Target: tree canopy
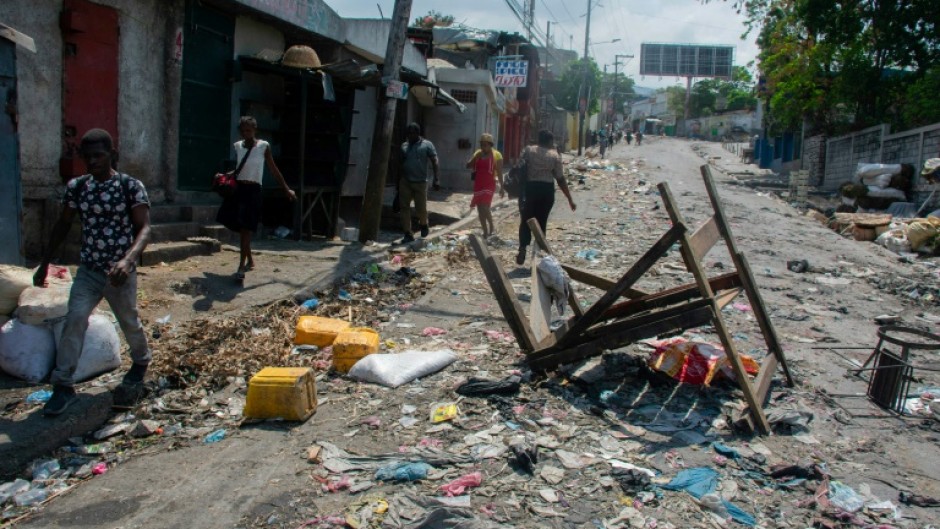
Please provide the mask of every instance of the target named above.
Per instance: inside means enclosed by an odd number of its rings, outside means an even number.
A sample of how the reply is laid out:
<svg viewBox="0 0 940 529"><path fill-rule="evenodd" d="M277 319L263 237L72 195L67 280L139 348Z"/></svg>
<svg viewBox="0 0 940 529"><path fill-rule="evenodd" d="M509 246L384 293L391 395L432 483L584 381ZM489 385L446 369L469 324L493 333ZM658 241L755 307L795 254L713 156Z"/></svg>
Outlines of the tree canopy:
<svg viewBox="0 0 940 529"><path fill-rule="evenodd" d="M753 110L757 105L757 99L753 77L746 67L734 65L731 79L703 79L693 84L690 97L690 110L689 117L694 118L705 117L722 111ZM686 89L677 86L665 89L669 108L678 118L684 116Z"/></svg>
<svg viewBox="0 0 940 529"><path fill-rule="evenodd" d="M766 82L771 127L791 130L800 127L805 120L817 131L835 133L887 122L895 128L910 128L940 120L940 106L937 102L940 85L940 11L935 0L732 0L732 4L746 15L749 31L756 30L759 49L759 68Z"/></svg>
<svg viewBox="0 0 940 529"><path fill-rule="evenodd" d="M602 74L593 58L573 60L560 80L561 86L559 104L568 111L579 112L579 97L587 98L589 93L588 114L596 113L599 109L598 98L601 92Z"/></svg>

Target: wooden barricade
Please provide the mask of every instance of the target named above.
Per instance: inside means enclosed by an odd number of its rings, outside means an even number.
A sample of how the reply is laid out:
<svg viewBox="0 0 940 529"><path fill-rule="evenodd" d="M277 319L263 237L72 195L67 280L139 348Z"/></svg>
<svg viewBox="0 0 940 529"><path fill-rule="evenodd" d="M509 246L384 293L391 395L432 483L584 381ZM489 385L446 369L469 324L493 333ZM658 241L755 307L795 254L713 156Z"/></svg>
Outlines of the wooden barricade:
<svg viewBox="0 0 940 529"><path fill-rule="evenodd" d="M503 269L476 236L471 237L471 243L500 306L520 346L527 354L527 362L535 370L542 371L597 355L606 349L614 349L645 339L709 324L713 325L744 395L749 413L744 417L753 430L763 434L771 433L763 408L772 380L778 369L783 372L787 385L793 386L794 382L775 331L745 256L738 249L723 209L708 164L700 168L714 214L693 231L689 230L667 184L662 182L657 186L673 226L618 280L614 281L573 266L561 264L571 279L604 290L602 297L584 312L574 291L569 292L568 301L574 314L558 329L549 333L536 271L533 265L533 302L542 306L533 308L531 319L526 317ZM748 299L769 352L754 380L747 373L720 312L743 292ZM645 292L633 286L676 243L679 247L684 265L694 278L692 283L654 293ZM708 278L700 261L720 240L724 241L734 267L734 272ZM553 253L534 218L529 223L536 244L549 255Z"/></svg>

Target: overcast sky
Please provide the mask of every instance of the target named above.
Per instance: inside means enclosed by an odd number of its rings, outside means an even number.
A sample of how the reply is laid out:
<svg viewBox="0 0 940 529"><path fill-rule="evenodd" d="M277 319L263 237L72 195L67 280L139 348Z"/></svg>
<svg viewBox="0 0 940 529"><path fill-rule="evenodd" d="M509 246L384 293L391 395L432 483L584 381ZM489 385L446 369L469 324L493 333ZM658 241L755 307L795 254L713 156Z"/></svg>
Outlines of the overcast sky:
<svg viewBox="0 0 940 529"><path fill-rule="evenodd" d="M638 77L640 44L644 42L657 42L735 45L735 65L745 65L754 60L758 51L752 33L745 42L739 38L744 31L743 18L724 0L716 0L704 5L698 0L599 0L595 0L591 24L591 54L602 68L605 63L612 72L615 55L635 55L634 59L626 59L626 73L633 77L639 86L658 87L680 84L684 86L685 81L672 78ZM523 25L515 17L505 0L472 0L468 1L414 0L410 20L433 9L454 16L456 21L474 27L524 33ZM551 21L554 46L574 50L583 55L587 0L536 0L536 22L544 33L547 21ZM393 11L394 0L326 0L329 5L343 17L376 18L380 16L379 5L386 18ZM618 38L621 42L602 44ZM523 0L510 0L522 5Z"/></svg>

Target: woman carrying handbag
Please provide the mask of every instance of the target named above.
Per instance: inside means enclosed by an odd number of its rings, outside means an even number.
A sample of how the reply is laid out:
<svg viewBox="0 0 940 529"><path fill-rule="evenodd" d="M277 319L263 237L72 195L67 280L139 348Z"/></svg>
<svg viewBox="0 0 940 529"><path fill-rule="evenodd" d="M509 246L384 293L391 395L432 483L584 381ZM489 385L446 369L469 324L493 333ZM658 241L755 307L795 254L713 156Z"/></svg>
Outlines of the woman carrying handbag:
<svg viewBox="0 0 940 529"><path fill-rule="evenodd" d="M238 281L244 280L246 272L255 268L251 248L251 239L261 218L262 202L262 182L265 164L274 176L291 202L296 200L296 193L289 188L274 161L269 143L256 137L257 121L252 116L242 116L238 128L242 139L234 144L236 155L240 162L233 176L237 183L234 192L225 198L217 216L217 222L240 234L240 256L239 265L234 277Z"/></svg>

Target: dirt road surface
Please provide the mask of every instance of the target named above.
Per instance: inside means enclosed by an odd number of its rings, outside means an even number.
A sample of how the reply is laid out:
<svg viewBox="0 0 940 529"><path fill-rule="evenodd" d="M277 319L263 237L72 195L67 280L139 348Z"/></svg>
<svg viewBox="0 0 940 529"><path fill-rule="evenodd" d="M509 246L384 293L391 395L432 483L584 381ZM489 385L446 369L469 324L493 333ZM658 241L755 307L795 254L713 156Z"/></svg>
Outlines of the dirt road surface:
<svg viewBox="0 0 940 529"><path fill-rule="evenodd" d="M376 326L390 351L452 349L459 359L443 371L393 390L324 373L318 375L319 410L306 424L272 422L228 428L221 443L203 444L205 434L222 423L212 414L245 395L237 379L216 394L205 394L202 410L175 418L179 431L128 449L107 473L80 484L20 523L22 527L222 528L237 527L328 527L363 497L389 501L386 526L414 527L425 511L408 498L440 497L442 485L478 470L483 474L460 515L474 517L478 527L710 527L718 521L685 492L660 489L685 469L707 467L718 471L719 495L755 518L758 527L924 527L940 522L935 509L899 505L899 491L940 498L939 423L929 418L898 418L868 402L865 380L846 371L863 363L876 341L874 317L889 313L914 326L936 331L936 301L920 294L937 287L936 268L929 262L906 263L876 245L845 239L774 196L739 185L727 174L754 169L735 162L719 145L649 137L642 147L618 145L610 157L623 169L588 171L582 183L571 177L578 211L570 212L559 192L547 234L559 259L616 279L670 226L654 184L667 181L686 218L696 224L711 214L698 166L709 162L717 171L720 192L740 247L749 259L799 385L791 389L775 382L768 408L813 415L805 429L779 426L772 437L752 437L732 432L726 417L742 396L732 383L717 383L710 388L679 385L642 367L652 348L639 343L604 355L599 365L604 375L588 382L558 373L526 381L517 395L493 398L458 398L453 389L468 377L501 379L519 371L522 358L475 259L458 241L407 261L423 276L406 282L376 281L367 300L360 284L347 308L325 291L321 310L337 315L348 309L355 323ZM506 207L498 222L501 239L490 246L510 274L514 290L526 306L531 297L529 270L514 266L517 213ZM439 462L426 480L408 483L376 482L372 470L386 461L371 457L381 453ZM760 359L765 353L759 331L746 302L725 309L737 348ZM674 251L637 285L656 291L691 281ZM860 494L865 506L853 515L838 515L826 501L825 483L841 482ZM327 461L308 463L307 447L331 443L351 456L365 456L371 470L339 469L328 462L349 461L325 448ZM508 446L521 440L540 446L533 476L511 465ZM631 488L618 468L628 464L653 471L652 488ZM461 412L455 420L433 425L427 416L436 403L456 402ZM720 245L704 258L710 276L730 270L730 258ZM706 326L684 336L715 343L718 337ZM812 267L806 273L789 272L785 262L804 258ZM914 386L938 386L935 375L924 371ZM720 456L711 445L717 442L734 449L740 457ZM598 299L601 291L578 287L585 304ZM770 477L771 469L794 465L802 469ZM142 417L155 412L153 400L136 411ZM288 335L276 347L289 351ZM290 272L292 264L271 263ZM447 506L439 515L458 513ZM269 332L290 333L282 326Z"/></svg>

